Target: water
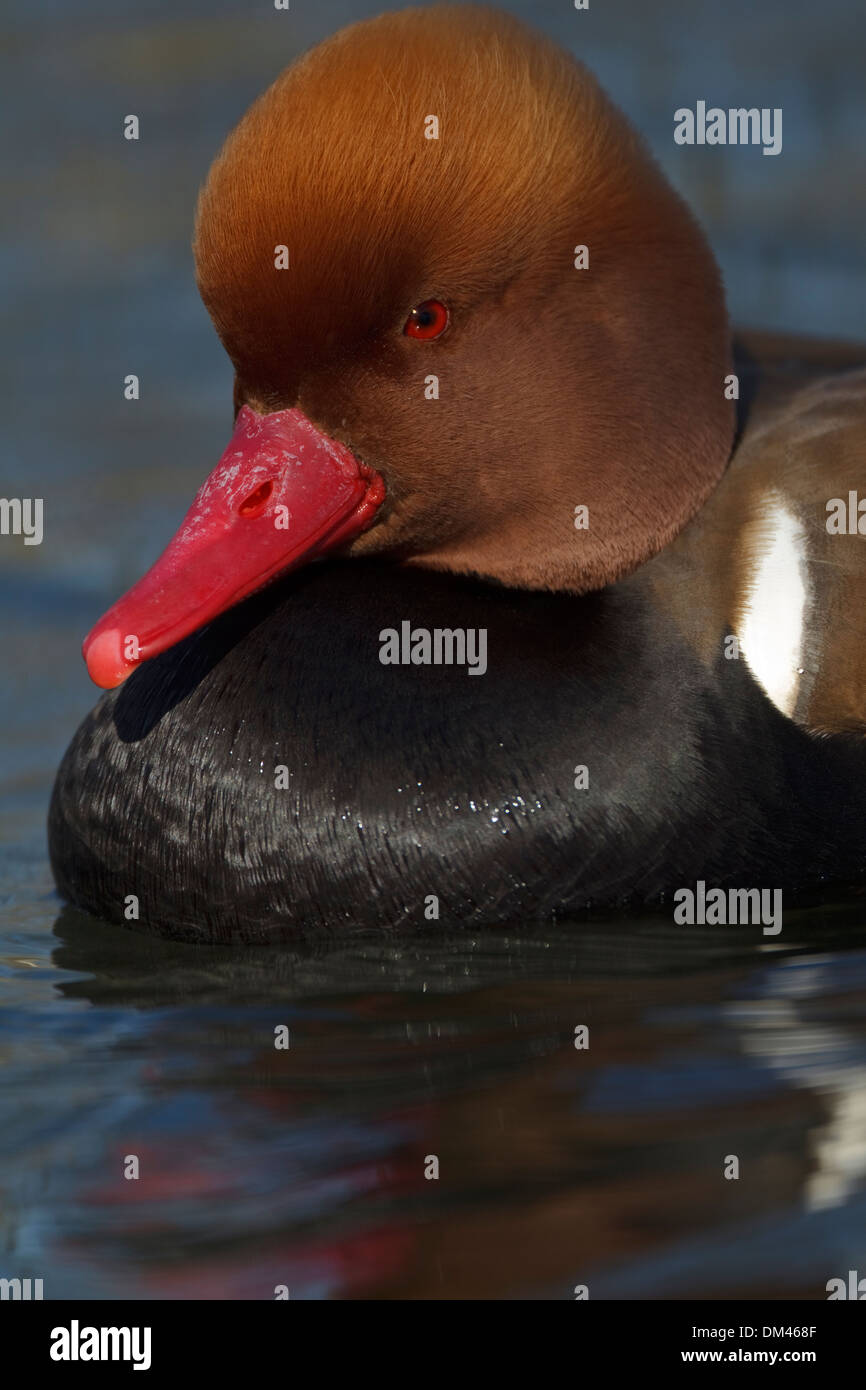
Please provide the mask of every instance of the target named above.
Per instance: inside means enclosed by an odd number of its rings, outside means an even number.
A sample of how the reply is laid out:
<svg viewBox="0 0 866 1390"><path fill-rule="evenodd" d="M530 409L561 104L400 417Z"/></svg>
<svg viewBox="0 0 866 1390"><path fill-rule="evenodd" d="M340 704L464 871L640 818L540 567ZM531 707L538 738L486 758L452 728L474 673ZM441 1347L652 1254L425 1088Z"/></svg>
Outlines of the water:
<svg viewBox="0 0 866 1390"><path fill-rule="evenodd" d="M400 946L373 940L324 945L319 953L213 951L170 945L105 928L68 909L56 915L44 893L39 907L18 911L5 933L2 976L8 996L2 1069L18 1093L1 1135L4 1265L45 1280L47 1294L114 1298L269 1298L281 1283L296 1297L560 1297L584 1282L594 1297L822 1297L827 1279L862 1267L866 1250L866 957L862 905L790 914L787 947L756 944L753 931L674 928L661 919ZM124 1159L134 1153L142 1165L139 1183L123 1179ZM723 1177L729 1154L740 1158L739 1181ZM580 1025L589 1027L589 1050L573 1046ZM273 1047L279 1027L289 1028L289 1050ZM439 1158L439 1180L424 1177L431 1155Z"/></svg>
<svg viewBox="0 0 866 1390"><path fill-rule="evenodd" d="M295 1297L569 1297L580 1282L596 1297L823 1297L827 1279L866 1268L866 917L860 897L786 913L784 937L771 943L755 931L674 927L666 916L598 920L478 939L324 941L315 953L210 951L161 943L102 926L58 902L47 866L43 823L54 770L74 727L94 700L77 648L95 616L154 559L225 442L230 416L230 374L195 294L187 239L196 188L223 133L286 60L363 6L294 6L288 18L229 0L49 3L20 6L6 32L2 89L18 118L4 132L3 448L0 496L44 496L46 539L40 548L0 539L0 1277L43 1277L47 1297L269 1297L284 1283ZM849 3L683 4L531 8L539 24L572 43L646 132L665 166L700 211L722 261L736 318L769 327L862 337L866 323L863 44ZM785 151L775 160L745 150L675 151L671 110L698 100L785 108ZM144 139L132 148L117 135L125 113L140 113ZM131 409L118 383L131 370L142 376L142 400ZM123 1179L124 1157L139 1156L141 1181ZM574 1049L575 1027L589 1026L590 1050ZM724 1179L729 1154L740 1157L740 1180ZM274 1028L285 1025L292 1045L275 1051ZM439 1180L425 1178L428 1156L439 1157Z"/></svg>

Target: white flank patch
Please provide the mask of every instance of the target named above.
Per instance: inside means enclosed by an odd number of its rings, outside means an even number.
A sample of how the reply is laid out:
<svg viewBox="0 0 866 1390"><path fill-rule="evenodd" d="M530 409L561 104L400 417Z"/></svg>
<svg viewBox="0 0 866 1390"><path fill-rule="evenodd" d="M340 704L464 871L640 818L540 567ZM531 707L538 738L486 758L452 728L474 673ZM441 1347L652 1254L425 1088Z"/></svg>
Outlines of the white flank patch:
<svg viewBox="0 0 866 1390"><path fill-rule="evenodd" d="M807 543L802 525L776 492L768 495L763 544L754 554L754 571L749 584L739 635L740 647L752 673L775 706L785 715L791 717L795 709L802 671L805 618L808 598L806 565Z"/></svg>

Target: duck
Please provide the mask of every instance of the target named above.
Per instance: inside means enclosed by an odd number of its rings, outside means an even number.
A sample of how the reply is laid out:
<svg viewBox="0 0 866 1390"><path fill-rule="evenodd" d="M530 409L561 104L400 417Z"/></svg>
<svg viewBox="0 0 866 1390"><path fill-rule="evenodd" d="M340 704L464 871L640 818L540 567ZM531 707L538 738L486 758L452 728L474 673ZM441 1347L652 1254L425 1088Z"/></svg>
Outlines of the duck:
<svg viewBox="0 0 866 1390"><path fill-rule="evenodd" d="M234 432L161 558L96 624L83 645L89 674L105 693L76 733L56 775L47 832L59 894L106 922L194 942L262 943L329 933L486 928L667 901L683 886L764 887L795 894L859 883L866 867L864 552L857 493L866 445L866 350L858 345L731 331L720 273L704 233L635 130L580 61L510 15L477 6L437 6L383 14L343 29L288 67L248 110L216 158L199 197L193 243L198 287L234 370Z"/></svg>

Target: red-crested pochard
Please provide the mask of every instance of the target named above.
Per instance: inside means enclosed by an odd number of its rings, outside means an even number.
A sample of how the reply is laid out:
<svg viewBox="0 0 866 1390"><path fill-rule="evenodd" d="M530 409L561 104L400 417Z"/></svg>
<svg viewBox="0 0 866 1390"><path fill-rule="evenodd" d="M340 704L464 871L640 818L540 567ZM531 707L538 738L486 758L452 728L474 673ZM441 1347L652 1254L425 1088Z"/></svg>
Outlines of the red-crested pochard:
<svg viewBox="0 0 866 1390"><path fill-rule="evenodd" d="M286 70L247 113L214 164L199 202L195 244L199 288L235 369L235 434L161 559L95 626L83 648L93 680L110 689L77 733L58 773L48 827L55 875L63 895L107 919L188 939L264 940L323 927L494 923L667 894L691 883L779 889L860 877L866 867L863 594L866 577L857 493L866 453L866 350L755 338L731 346L721 282L705 237L629 125L581 64L513 19L492 10L445 6L386 15L345 29Z"/></svg>

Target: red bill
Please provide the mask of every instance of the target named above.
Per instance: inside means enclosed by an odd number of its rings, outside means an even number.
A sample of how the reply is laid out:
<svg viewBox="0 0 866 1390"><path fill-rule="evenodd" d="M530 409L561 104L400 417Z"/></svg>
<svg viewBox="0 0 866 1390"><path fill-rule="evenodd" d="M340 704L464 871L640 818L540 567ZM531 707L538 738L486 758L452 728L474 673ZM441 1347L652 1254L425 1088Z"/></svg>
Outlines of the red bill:
<svg viewBox="0 0 866 1390"><path fill-rule="evenodd" d="M239 413L230 445L197 494L176 535L150 570L105 613L86 638L82 648L90 676L97 685L108 689L119 685L139 664L165 650L280 575L349 542L370 525L386 495L383 479L341 444L324 434L297 408L261 415L245 405Z"/></svg>

